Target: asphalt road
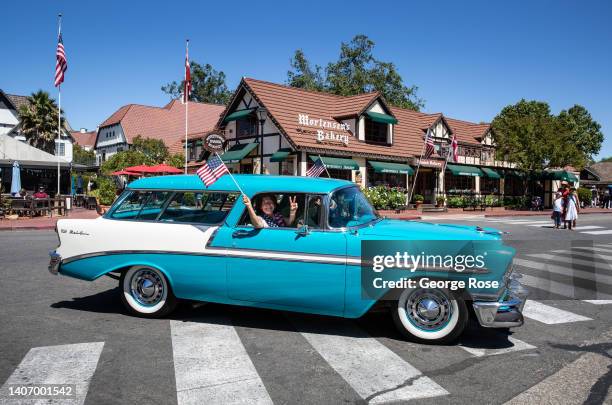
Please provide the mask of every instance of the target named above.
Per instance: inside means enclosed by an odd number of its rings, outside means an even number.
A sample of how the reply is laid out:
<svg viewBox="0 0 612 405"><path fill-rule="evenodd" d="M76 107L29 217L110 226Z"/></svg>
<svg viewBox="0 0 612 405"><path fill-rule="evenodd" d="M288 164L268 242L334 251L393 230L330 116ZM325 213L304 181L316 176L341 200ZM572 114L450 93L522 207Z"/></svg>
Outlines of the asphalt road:
<svg viewBox="0 0 612 405"><path fill-rule="evenodd" d="M578 231L546 229L547 217L487 219L475 216L466 220L448 219L442 221L491 227L510 232L503 237L517 249L518 269L539 293L528 309L525 326L506 332L472 327L456 345L430 346L403 341L395 330L388 313L371 313L356 321L210 304L195 307L184 303L170 320L145 320L127 315L120 303L116 281L106 277L91 283L47 273L48 251L56 246L56 235L53 231L0 232L0 383L6 392L7 384L25 373L39 377L52 374L58 379L77 380L84 396L69 403L103 404L122 403L201 403L206 392L190 389L190 380L199 372L221 381L212 389L220 395L228 381L242 383L244 403L319 404L382 402L397 399L422 404L501 403L612 403L612 299L604 300L612 289L612 232L583 233L612 230L612 215L586 215L580 218ZM569 284L587 295L573 298L565 296ZM214 349L201 353L214 335ZM14 404L19 402L0 398L0 403ZM400 381L395 386L384 386L389 381ZM595 289L600 296L586 296ZM549 297L538 289L548 289Z"/></svg>

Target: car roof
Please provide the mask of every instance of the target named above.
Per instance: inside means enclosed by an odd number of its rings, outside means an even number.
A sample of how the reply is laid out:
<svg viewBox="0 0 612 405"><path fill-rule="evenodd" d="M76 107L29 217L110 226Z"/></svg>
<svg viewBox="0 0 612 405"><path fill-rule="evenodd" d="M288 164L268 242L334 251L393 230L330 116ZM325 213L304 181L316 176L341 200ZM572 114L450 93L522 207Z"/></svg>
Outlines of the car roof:
<svg viewBox="0 0 612 405"><path fill-rule="evenodd" d="M294 192L327 193L339 187L356 184L348 181L328 178L318 178L294 176L261 175L243 174L234 174L233 176L242 189L246 194L251 195L261 192L273 192L277 191ZM126 188L131 190L138 189L183 190L206 191L240 191L229 175L224 175L209 187L206 187L199 177L195 175L175 175L147 177L136 180L130 183Z"/></svg>

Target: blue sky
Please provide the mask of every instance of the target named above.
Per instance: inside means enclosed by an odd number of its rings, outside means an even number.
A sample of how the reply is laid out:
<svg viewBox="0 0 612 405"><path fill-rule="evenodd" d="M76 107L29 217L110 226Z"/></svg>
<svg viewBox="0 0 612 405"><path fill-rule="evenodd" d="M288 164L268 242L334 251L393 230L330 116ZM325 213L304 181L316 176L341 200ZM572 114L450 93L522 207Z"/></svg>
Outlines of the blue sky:
<svg viewBox="0 0 612 405"><path fill-rule="evenodd" d="M491 120L502 107L523 98L548 101L554 114L577 103L585 106L602 126L606 136L600 156L612 155L612 1L527 1L369 2L354 1L260 2L74 1L9 2L2 5L3 22L0 26L3 42L3 60L0 66L0 88L10 93L28 94L41 88L57 95L52 83L58 12L64 13L63 35L70 67L62 90L62 105L72 126L93 129L120 106L129 103L164 105L169 97L160 91L161 85L183 76L184 38L191 38L190 55L193 60L210 64L226 73L229 87L233 89L244 76L281 83L285 81L290 59L295 49L301 48L312 62L324 65L338 56L340 43L362 32L376 42L375 57L394 62L407 84L417 84L427 112L442 112L451 117L478 122Z"/></svg>

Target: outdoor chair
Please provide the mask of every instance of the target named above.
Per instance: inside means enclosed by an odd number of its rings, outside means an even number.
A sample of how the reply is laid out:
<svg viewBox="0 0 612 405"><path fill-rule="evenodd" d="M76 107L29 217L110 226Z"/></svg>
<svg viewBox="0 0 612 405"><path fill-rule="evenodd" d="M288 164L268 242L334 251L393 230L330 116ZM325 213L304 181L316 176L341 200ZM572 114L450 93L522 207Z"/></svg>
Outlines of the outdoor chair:
<svg viewBox="0 0 612 405"><path fill-rule="evenodd" d="M96 197L90 196L87 198L86 207L88 209L96 209L98 205L97 202Z"/></svg>

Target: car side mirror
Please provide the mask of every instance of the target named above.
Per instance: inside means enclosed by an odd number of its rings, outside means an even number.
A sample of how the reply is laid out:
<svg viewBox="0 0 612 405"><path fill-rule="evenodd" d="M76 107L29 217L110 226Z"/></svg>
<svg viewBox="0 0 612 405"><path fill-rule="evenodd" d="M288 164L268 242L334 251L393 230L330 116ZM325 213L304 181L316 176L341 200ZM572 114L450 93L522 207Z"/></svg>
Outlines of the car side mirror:
<svg viewBox="0 0 612 405"><path fill-rule="evenodd" d="M307 236L310 232L308 225L305 224L301 226L296 230L296 234L300 236Z"/></svg>

